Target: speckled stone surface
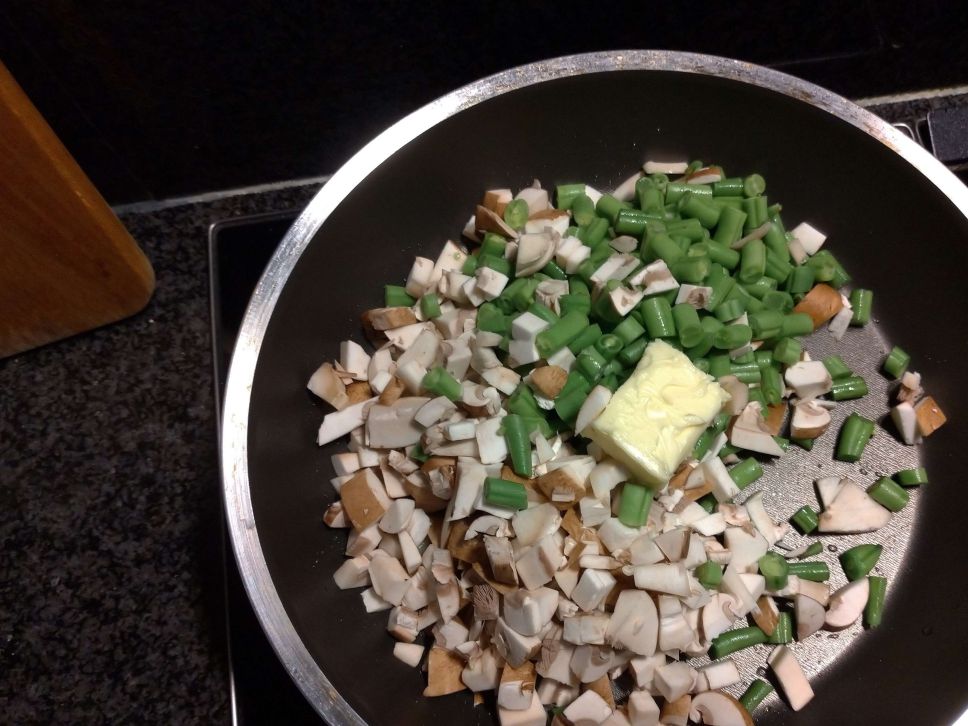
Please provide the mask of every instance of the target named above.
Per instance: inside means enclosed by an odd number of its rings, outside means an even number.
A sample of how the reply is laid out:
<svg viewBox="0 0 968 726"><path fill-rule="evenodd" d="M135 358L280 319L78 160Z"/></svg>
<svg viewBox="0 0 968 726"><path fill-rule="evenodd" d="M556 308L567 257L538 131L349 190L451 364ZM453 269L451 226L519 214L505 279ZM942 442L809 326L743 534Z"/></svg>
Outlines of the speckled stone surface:
<svg viewBox="0 0 968 726"><path fill-rule="evenodd" d="M229 718L221 557L220 510L208 295L207 229L213 221L241 215L302 207L317 187L300 187L121 216L150 259L157 274L157 291L145 310L126 321L0 361L0 719L3 723L227 723Z"/></svg>

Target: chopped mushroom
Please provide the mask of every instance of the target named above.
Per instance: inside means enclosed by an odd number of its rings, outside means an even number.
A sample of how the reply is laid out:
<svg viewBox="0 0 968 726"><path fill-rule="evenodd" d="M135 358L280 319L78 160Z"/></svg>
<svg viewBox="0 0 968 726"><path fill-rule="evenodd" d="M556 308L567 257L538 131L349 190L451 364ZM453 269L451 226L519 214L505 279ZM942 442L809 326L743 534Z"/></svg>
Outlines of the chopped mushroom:
<svg viewBox="0 0 968 726"><path fill-rule="evenodd" d="M918 433L922 436L929 436L946 422L946 417L932 396L924 396L914 407L916 416Z"/></svg>
<svg viewBox="0 0 968 726"><path fill-rule="evenodd" d="M799 711L813 698L814 694L809 682L792 652L786 645L780 645L769 656L768 663L774 672L785 695L790 705L795 711Z"/></svg>
<svg viewBox="0 0 968 726"><path fill-rule="evenodd" d="M795 438L810 439L817 438L825 432L831 423L831 417L828 409L814 401L799 401L793 408L793 414L791 420L791 436Z"/></svg>
<svg viewBox="0 0 968 726"><path fill-rule="evenodd" d="M819 630L824 625L826 615L824 607L821 603L801 593L794 598L795 616L797 631L797 640L801 641Z"/></svg>
<svg viewBox="0 0 968 726"><path fill-rule="evenodd" d="M422 658L424 653L424 649L423 645L401 642L396 642L393 651L394 656L411 667L416 667Z"/></svg>
<svg viewBox="0 0 968 726"><path fill-rule="evenodd" d="M464 690L466 687L461 679L461 673L464 667L463 660L456 654L434 645L430 651L427 670L428 674L428 684L423 693L424 697L432 697L445 695Z"/></svg>
<svg viewBox="0 0 968 726"><path fill-rule="evenodd" d="M869 579L864 577L848 584L831 594L824 622L826 628L832 630L841 630L850 626L860 618L868 599L869 589Z"/></svg>
<svg viewBox="0 0 968 726"><path fill-rule="evenodd" d="M860 533L874 531L886 525L891 520L891 512L872 499L861 487L847 479L840 481L839 490L818 517L818 531L826 533Z"/></svg>
<svg viewBox="0 0 968 726"><path fill-rule="evenodd" d="M835 289L825 283L819 283L813 287L795 307L793 311L799 313L805 313L811 317L814 329L818 328L837 314L843 307L842 295Z"/></svg>
<svg viewBox="0 0 968 726"><path fill-rule="evenodd" d="M564 709L563 714L573 726L597 726L611 715L612 709L599 694L591 690L587 690Z"/></svg>
<svg viewBox="0 0 968 726"><path fill-rule="evenodd" d="M697 694L692 697L690 709L690 718L696 721L700 721L707 726L753 726L753 721L750 715L738 700L729 694L714 690L710 690Z"/></svg>
<svg viewBox="0 0 968 726"><path fill-rule="evenodd" d="M321 398L338 410L345 408L350 402L346 391L346 387L330 363L326 362L317 369L310 378L307 387L312 393Z"/></svg>
<svg viewBox="0 0 968 726"><path fill-rule="evenodd" d="M793 388L801 401L809 401L831 391L832 385L832 379L829 372L821 361L801 361L787 368L784 377L788 385Z"/></svg>
<svg viewBox="0 0 968 726"><path fill-rule="evenodd" d="M773 456L782 456L783 451L765 427L761 414L761 405L756 401L750 401L741 414L734 420L729 438L731 444L737 447Z"/></svg>

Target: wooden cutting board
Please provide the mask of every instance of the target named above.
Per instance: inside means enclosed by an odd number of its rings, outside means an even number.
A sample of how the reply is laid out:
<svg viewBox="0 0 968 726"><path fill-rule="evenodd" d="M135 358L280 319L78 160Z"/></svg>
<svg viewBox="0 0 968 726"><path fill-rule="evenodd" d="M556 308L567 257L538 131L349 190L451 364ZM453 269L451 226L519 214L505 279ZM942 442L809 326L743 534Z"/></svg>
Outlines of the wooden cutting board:
<svg viewBox="0 0 968 726"><path fill-rule="evenodd" d="M154 274L149 261L4 66L0 62L0 358L125 318L145 307L154 289Z"/></svg>

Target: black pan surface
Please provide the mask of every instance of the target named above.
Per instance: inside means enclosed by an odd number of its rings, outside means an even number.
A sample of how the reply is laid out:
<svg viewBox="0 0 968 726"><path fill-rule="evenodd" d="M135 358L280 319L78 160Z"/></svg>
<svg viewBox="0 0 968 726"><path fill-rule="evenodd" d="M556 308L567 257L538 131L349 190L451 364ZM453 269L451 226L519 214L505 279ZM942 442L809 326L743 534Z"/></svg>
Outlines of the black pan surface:
<svg viewBox="0 0 968 726"><path fill-rule="evenodd" d="M382 304L382 284L404 280L414 253L433 257L447 238L455 239L485 187L523 187L536 177L546 184L583 180L605 190L625 178L646 156L699 158L720 163L733 173L762 172L790 224L806 218L829 234L829 243L859 284L875 290L875 315L884 338L904 345L949 417L949 424L924 445L923 458L933 482L918 493L917 517L900 579L892 583L884 626L857 638L844 655L812 681L818 697L800 714L780 705L759 716L763 723L819 724L950 723L964 710L968 697L965 646L968 641L968 591L962 565L964 529L968 521L962 495L962 447L968 439L968 407L962 367L968 356L964 303L968 219L916 168L865 132L806 102L745 83L697 74L628 70L573 76L522 88L465 109L427 131L386 160L340 203L299 258L272 312L255 369L248 422L249 477L254 518L273 583L301 640L339 693L372 724L491 723L490 711L472 707L468 693L437 699L422 699L423 675L391 658L392 641L385 632L385 614L366 615L356 590L338 591L330 575L342 559L346 532L326 529L320 515L333 497L329 456L344 445L316 448L313 436L327 408L305 391L305 381L321 361L338 356L338 341L350 337L363 341L357 318L363 309ZM865 353L873 364L882 354L873 348Z"/></svg>

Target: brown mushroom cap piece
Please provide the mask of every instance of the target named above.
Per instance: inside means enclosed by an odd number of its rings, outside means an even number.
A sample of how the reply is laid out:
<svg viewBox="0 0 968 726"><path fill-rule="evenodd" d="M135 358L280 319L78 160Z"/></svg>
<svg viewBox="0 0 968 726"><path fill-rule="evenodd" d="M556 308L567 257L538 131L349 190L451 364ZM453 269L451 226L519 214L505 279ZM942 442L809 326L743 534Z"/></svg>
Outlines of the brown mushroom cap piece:
<svg viewBox="0 0 968 726"><path fill-rule="evenodd" d="M431 649L428 659L428 684L422 693L426 697L432 697L445 695L465 690L466 687L461 678L461 673L464 668L463 660L456 654L439 647L435 646Z"/></svg>

